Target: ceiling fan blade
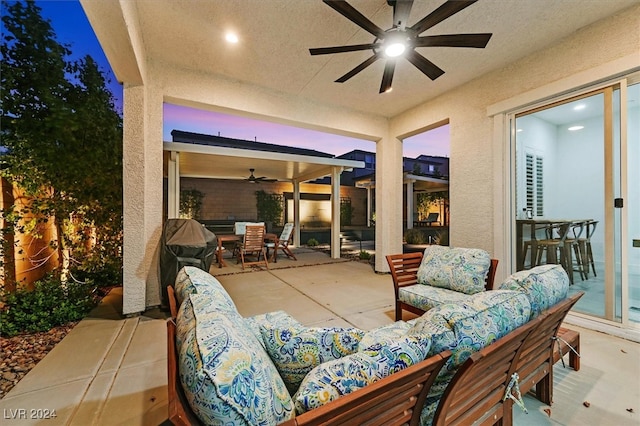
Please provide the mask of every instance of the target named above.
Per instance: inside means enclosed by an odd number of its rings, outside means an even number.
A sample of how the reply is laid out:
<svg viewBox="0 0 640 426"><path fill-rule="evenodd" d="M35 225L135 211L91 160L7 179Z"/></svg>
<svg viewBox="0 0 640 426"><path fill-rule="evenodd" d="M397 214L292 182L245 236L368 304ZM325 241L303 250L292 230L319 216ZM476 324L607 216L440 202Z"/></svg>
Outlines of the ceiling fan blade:
<svg viewBox="0 0 640 426"><path fill-rule="evenodd" d="M388 59L386 63L383 75L379 93L384 93L388 91L392 88L392 82L396 63L396 59Z"/></svg>
<svg viewBox="0 0 640 426"><path fill-rule="evenodd" d="M493 34L490 33L481 33L477 34L463 34L441 35L419 37L415 39L414 46L417 47L457 47L480 48L485 48Z"/></svg>
<svg viewBox="0 0 640 426"><path fill-rule="evenodd" d="M372 49L378 45L374 43L368 43L370 44L349 45L345 46L341 46L320 48L310 48L309 50L311 55L319 55L340 53L365 50Z"/></svg>
<svg viewBox="0 0 640 426"><path fill-rule="evenodd" d="M326 4L351 21L373 35L379 38L384 38L386 34L384 30L381 29L344 0L323 0Z"/></svg>
<svg viewBox="0 0 640 426"><path fill-rule="evenodd" d="M410 28L419 34L436 25L451 16L476 2L478 0L449 0L434 11L422 19Z"/></svg>
<svg viewBox="0 0 640 426"><path fill-rule="evenodd" d="M393 5L393 25L399 29L404 30L407 25L411 9L413 4L413 0L388 0L388 3Z"/></svg>
<svg viewBox="0 0 640 426"><path fill-rule="evenodd" d="M344 75L336 80L334 81L341 83L345 82L360 72L380 58L380 54L376 53Z"/></svg>
<svg viewBox="0 0 640 426"><path fill-rule="evenodd" d="M423 56L411 49L406 55L406 59L432 80L434 80L441 76L445 72Z"/></svg>

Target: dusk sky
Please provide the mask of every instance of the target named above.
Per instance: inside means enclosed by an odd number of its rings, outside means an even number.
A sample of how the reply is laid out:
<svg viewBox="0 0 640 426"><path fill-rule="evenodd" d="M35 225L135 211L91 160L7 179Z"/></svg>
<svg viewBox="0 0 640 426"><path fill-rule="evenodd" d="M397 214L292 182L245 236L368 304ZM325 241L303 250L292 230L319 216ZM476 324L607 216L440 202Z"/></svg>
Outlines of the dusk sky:
<svg viewBox="0 0 640 426"><path fill-rule="evenodd" d="M354 149L360 149L375 152L375 146L373 142L261 121L173 105L165 104L164 112L163 137L165 141L171 141L171 131L174 129L248 140L315 149L324 152L339 155ZM42 9L43 17L51 20L59 42L70 45L73 59L78 59L87 54L91 55L111 80L109 87L114 95L118 109L122 111L122 86L117 82L109 64L79 2L75 0L36 1ZM421 154L449 157L449 125L443 127L406 139L403 144L403 155L414 158Z"/></svg>

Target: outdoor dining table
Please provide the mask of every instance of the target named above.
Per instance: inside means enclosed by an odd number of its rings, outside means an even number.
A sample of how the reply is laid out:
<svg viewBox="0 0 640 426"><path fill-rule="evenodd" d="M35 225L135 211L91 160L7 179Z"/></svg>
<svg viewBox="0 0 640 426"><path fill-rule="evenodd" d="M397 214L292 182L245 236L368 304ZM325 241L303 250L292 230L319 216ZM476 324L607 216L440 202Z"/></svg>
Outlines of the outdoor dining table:
<svg viewBox="0 0 640 426"><path fill-rule="evenodd" d="M264 237L265 243L273 243L274 247L273 248L274 252L271 258L274 263L277 263L277 252L279 240L279 236L276 234L270 233L266 233Z"/></svg>
<svg viewBox="0 0 640 426"><path fill-rule="evenodd" d="M223 250L222 243L225 242L238 242L242 240L242 235L228 234L230 235L217 235L217 246L218 244L217 252L219 269L226 265L223 258L222 253L222 248Z"/></svg>

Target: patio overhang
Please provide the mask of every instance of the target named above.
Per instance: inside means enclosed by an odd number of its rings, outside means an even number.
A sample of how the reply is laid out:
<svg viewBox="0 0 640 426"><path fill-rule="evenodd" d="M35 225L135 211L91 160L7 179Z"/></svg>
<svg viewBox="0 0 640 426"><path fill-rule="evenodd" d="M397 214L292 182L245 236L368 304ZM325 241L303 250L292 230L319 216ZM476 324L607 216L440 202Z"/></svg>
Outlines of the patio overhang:
<svg viewBox="0 0 640 426"><path fill-rule="evenodd" d="M168 164L172 153L178 153L179 163L179 176L186 177L228 179L245 179L249 174L249 169L254 168L257 176L263 176L280 181L296 182L303 182L318 179L332 174L334 169L338 167L342 171L349 171L355 168L364 168L364 162L360 161L273 152L202 145L176 142L163 142L165 174L167 176Z"/></svg>
<svg viewBox="0 0 640 426"><path fill-rule="evenodd" d="M407 172L403 173L403 183L407 184L411 182L415 192L430 192L449 191L449 182L448 180L432 177L421 175L417 175ZM369 175L357 179L356 183L356 187L373 189L376 186L375 175Z"/></svg>
<svg viewBox="0 0 640 426"><path fill-rule="evenodd" d="M403 182L406 186L406 208L407 216L406 218L407 228L413 228L413 214L415 202L414 198L417 193L449 191L449 181L444 179L415 174L408 172L403 172ZM375 174L364 176L356 180L356 187L367 189L367 199L368 217L371 218L371 192L375 187L376 183L375 178Z"/></svg>

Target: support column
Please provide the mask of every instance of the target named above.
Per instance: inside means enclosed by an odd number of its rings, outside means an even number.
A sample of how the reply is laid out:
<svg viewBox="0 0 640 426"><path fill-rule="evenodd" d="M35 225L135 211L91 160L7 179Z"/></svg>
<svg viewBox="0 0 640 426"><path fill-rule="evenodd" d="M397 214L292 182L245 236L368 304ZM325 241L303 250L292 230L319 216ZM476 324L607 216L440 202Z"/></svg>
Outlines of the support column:
<svg viewBox="0 0 640 426"><path fill-rule="evenodd" d="M298 248L301 244L300 237L301 233L300 224L300 182L297 180L293 180L293 204L294 214L293 212L294 220L294 232L293 245Z"/></svg>
<svg viewBox="0 0 640 426"><path fill-rule="evenodd" d="M171 151L168 163L168 192L167 196L168 200L168 205L167 218L179 218L180 206L180 182L179 159L179 152Z"/></svg>
<svg viewBox="0 0 640 426"><path fill-rule="evenodd" d="M371 226L372 210L372 195L371 186L367 186L366 190L367 192L367 226L369 227Z"/></svg>
<svg viewBox="0 0 640 426"><path fill-rule="evenodd" d="M141 85L133 86L125 84L123 92L124 98L123 147L124 151L123 166L123 214L124 218L123 259L123 315L142 313L148 307L160 304L160 287L158 269L158 249L162 227L163 208L162 203L162 96L150 96L146 87Z"/></svg>
<svg viewBox="0 0 640 426"><path fill-rule="evenodd" d="M331 190L332 188L331 197L332 220L331 233L331 257L336 259L340 257L340 175L342 171L342 167L335 167L332 169L331 182Z"/></svg>
<svg viewBox="0 0 640 426"><path fill-rule="evenodd" d="M375 268L376 272L386 272L390 271L384 256L402 252L402 209L403 197L402 142L394 137L385 137L376 143L376 201Z"/></svg>
<svg viewBox="0 0 640 426"><path fill-rule="evenodd" d="M406 214L407 226L406 224L407 229L413 229L413 223L414 219L413 215L414 207L414 199L413 188L414 180L406 180Z"/></svg>

